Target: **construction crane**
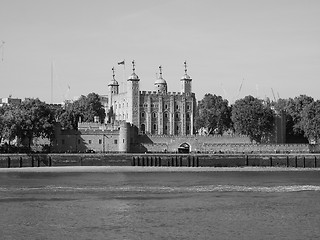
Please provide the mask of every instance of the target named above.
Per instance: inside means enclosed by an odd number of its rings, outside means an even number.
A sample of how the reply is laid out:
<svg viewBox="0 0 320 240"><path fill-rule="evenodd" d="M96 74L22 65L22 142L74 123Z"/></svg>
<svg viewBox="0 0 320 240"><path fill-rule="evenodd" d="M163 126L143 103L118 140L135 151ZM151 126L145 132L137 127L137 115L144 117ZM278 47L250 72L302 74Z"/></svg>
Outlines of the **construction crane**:
<svg viewBox="0 0 320 240"><path fill-rule="evenodd" d="M1 48L1 61L4 61L4 46L5 42L3 41L1 41L0 50Z"/></svg>
<svg viewBox="0 0 320 240"><path fill-rule="evenodd" d="M273 97L275 102L277 102L273 88L271 88Z"/></svg>

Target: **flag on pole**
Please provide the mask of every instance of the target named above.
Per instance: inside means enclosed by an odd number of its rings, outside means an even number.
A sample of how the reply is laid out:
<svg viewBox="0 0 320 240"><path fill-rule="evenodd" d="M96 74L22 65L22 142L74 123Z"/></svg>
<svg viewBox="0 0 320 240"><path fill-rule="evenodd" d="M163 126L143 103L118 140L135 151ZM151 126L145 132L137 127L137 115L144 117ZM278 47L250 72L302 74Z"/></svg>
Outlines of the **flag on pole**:
<svg viewBox="0 0 320 240"><path fill-rule="evenodd" d="M117 65L125 65L125 60L122 61L117 63L119 64Z"/></svg>

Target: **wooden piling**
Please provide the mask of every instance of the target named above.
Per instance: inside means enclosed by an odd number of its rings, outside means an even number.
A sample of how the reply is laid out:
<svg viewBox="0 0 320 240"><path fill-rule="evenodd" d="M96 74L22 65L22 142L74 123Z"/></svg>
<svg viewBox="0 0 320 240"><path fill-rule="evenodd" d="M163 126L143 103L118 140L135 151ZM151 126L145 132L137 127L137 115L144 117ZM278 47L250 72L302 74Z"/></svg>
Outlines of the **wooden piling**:
<svg viewBox="0 0 320 240"><path fill-rule="evenodd" d="M304 155L303 160L303 168L305 168L305 166L306 160Z"/></svg>
<svg viewBox="0 0 320 240"><path fill-rule="evenodd" d="M23 166L23 161L21 155L19 158L19 167L22 168Z"/></svg>
<svg viewBox="0 0 320 240"><path fill-rule="evenodd" d="M286 166L289 167L289 156L286 156Z"/></svg>
<svg viewBox="0 0 320 240"><path fill-rule="evenodd" d="M314 167L317 168L317 157L315 155L314 160Z"/></svg>
<svg viewBox="0 0 320 240"><path fill-rule="evenodd" d="M31 159L31 166L34 167L34 156L32 156Z"/></svg>
<svg viewBox="0 0 320 240"><path fill-rule="evenodd" d="M269 161L270 159L270 167L274 166L273 165L272 157L270 155Z"/></svg>
<svg viewBox="0 0 320 240"><path fill-rule="evenodd" d="M10 157L7 157L7 167L10 168L11 166L11 161Z"/></svg>
<svg viewBox="0 0 320 240"><path fill-rule="evenodd" d="M182 166L182 156L180 156L179 160L180 160L179 164L181 168Z"/></svg>
<svg viewBox="0 0 320 240"><path fill-rule="evenodd" d="M196 160L196 167L199 167L199 159L197 155Z"/></svg>
<svg viewBox="0 0 320 240"><path fill-rule="evenodd" d="M249 165L249 161L248 157L249 159L248 155L246 155L245 160L245 166L248 166Z"/></svg>
<svg viewBox="0 0 320 240"><path fill-rule="evenodd" d="M297 164L298 160L297 162L297 156L295 156L295 166L297 169Z"/></svg>

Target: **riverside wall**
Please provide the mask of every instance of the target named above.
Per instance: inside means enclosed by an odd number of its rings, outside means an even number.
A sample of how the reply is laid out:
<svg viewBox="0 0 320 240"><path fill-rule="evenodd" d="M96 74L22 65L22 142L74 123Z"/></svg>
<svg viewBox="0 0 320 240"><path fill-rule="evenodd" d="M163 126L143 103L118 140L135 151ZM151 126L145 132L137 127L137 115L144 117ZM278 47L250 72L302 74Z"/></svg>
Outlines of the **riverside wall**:
<svg viewBox="0 0 320 240"><path fill-rule="evenodd" d="M265 167L269 166L278 167L316 168L320 167L320 154L0 154L0 168L44 167L65 166L117 166L174 167L237 167L254 166Z"/></svg>

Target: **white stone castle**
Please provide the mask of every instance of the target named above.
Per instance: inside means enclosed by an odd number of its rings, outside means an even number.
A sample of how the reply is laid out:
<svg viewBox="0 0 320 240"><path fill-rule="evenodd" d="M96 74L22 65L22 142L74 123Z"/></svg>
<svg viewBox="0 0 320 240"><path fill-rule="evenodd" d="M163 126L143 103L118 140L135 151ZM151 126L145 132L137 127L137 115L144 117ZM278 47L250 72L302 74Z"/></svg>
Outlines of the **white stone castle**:
<svg viewBox="0 0 320 240"><path fill-rule="evenodd" d="M119 91L119 84L115 77L114 68L112 68L113 72L113 77L108 86L108 96L101 99L107 114L105 123L113 123L117 121L124 121L136 126L141 134L162 135L193 135L194 131L194 118L196 106L196 102L195 95L192 91L192 79L187 73L187 65L184 61L185 73L180 80L181 84L181 92L167 92L167 81L162 77L162 66L159 67L159 75L154 84L154 91L140 91L140 80L138 76L135 72L135 62L132 60L133 72L127 80L126 90L122 92Z"/></svg>

